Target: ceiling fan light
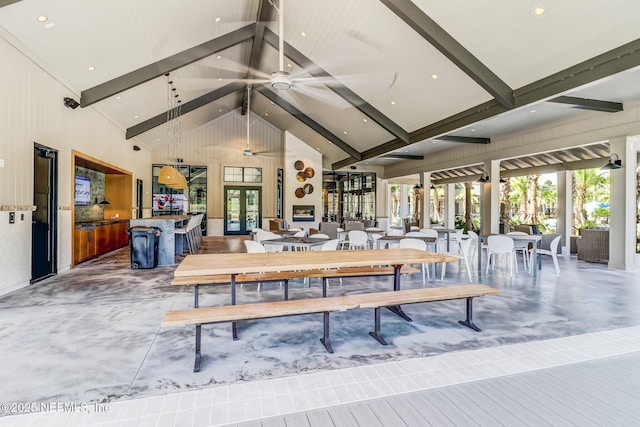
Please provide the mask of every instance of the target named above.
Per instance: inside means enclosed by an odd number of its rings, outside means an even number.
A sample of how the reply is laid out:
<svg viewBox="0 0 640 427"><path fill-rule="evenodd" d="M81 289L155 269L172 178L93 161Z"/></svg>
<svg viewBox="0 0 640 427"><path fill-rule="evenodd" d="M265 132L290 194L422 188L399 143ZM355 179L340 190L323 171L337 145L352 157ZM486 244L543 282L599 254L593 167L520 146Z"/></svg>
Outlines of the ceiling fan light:
<svg viewBox="0 0 640 427"><path fill-rule="evenodd" d="M273 89L278 90L288 90L292 85L291 79L289 73L285 71L275 71L271 76L271 84Z"/></svg>

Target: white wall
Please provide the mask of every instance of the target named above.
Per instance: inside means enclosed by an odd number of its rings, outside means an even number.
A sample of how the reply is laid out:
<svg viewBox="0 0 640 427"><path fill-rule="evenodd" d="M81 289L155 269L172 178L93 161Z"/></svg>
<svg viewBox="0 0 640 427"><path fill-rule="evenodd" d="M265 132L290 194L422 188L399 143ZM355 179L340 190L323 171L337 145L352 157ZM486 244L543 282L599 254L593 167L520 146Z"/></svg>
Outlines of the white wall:
<svg viewBox="0 0 640 427"><path fill-rule="evenodd" d="M311 227L317 227L322 218L322 155L317 151L289 132L284 132L285 153L284 174L284 217L292 227L298 227L307 229ZM292 219L292 211L293 205L311 205L315 206L315 220L312 222L294 222ZM296 177L297 171L294 166L295 162L299 160L304 162L305 167L312 167L315 171L315 175L311 178L303 182L299 182ZM295 190L308 183L314 187L313 193L307 194L301 198L296 197Z"/></svg>
<svg viewBox="0 0 640 427"><path fill-rule="evenodd" d="M184 160L183 165L207 165L207 235L223 235L224 199L224 185L257 186L262 187L262 210L263 218L276 217L276 177L277 169L283 167L283 153L282 132L251 112L250 147L256 155L247 158L242 154L246 144L246 120L237 109L183 136L181 142L181 156ZM263 182L259 184L235 183L224 183L223 178L224 166L249 167L262 167ZM152 159L153 163L162 164L169 162L167 145L154 146ZM151 207L151 195L146 195L145 206Z"/></svg>
<svg viewBox="0 0 640 427"><path fill-rule="evenodd" d="M2 276L0 283L0 294L28 285L31 275L31 219L29 209L33 203L33 142L58 150L58 272L69 268L72 259L71 244L73 221L71 214L71 197L73 173L71 151L76 150L131 172L134 178L150 179L150 153L144 149L135 153L132 149L133 141L124 140L124 130L118 128L92 108L69 109L63 105L63 98L69 96L78 99L77 95L65 87L6 42L0 38L0 57L2 61L0 73L0 127L2 134L0 141L0 159L4 160L4 167L0 168L0 234L0 252L11 256L0 257L0 269ZM16 224L8 224L8 210L18 211ZM25 221L19 221L20 212L25 212Z"/></svg>

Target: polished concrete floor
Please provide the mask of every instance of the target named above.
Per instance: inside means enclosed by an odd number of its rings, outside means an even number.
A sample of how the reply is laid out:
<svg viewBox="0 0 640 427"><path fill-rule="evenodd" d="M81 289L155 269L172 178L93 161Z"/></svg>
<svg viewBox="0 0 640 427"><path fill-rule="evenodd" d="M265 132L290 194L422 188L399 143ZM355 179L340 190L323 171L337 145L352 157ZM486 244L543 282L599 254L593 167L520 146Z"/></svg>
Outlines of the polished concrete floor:
<svg viewBox="0 0 640 427"><path fill-rule="evenodd" d="M321 334L321 316L306 316L239 323L240 340L232 342L228 325L204 326L202 371L193 374L193 328L160 328L160 320L167 310L190 307L193 303L192 290L175 288L169 284L174 267L160 267L150 270L130 270L128 249L124 249L0 298L0 376L3 380L0 402L80 402L88 404L115 404L133 399L168 396L193 390L231 390L236 385L245 385L333 372L340 369L358 369L464 352L537 342L640 325L640 272L609 271L604 265L579 262L573 257L560 257L561 275L556 277L551 260L545 260L537 278L523 273L513 277L499 266L487 276L473 278L502 290L499 296L478 299L475 304L475 320L484 330L478 334L457 324L464 316L464 302L458 301L409 306L404 309L415 319L410 323L388 313L383 315L383 332L391 345L383 347L367 335L373 316L366 310L339 313L332 317L332 342L336 353L327 355L318 339ZM342 285L332 283L330 291L334 295L390 289L390 278L345 279ZM246 285L239 290L238 303L280 299L283 293L277 284L268 284L258 293L255 285ZM207 238L202 252L243 251L242 238ZM201 306L229 303L229 287L218 287L203 292ZM448 268L446 280L429 282L427 286L452 285L465 282L465 273L453 266ZM293 282L290 298L320 295L319 282L307 287L301 282ZM420 277L403 277L403 288L422 287ZM241 421L252 417L230 419L227 412L226 421ZM1 421L10 422L21 418L8 416ZM292 405L290 411L307 408Z"/></svg>

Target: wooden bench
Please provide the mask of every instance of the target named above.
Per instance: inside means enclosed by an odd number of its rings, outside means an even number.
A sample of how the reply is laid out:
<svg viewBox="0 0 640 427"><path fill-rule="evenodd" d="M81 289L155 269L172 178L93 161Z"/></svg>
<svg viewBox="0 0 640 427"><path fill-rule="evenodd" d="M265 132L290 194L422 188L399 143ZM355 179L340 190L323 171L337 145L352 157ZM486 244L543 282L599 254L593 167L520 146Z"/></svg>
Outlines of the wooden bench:
<svg viewBox="0 0 640 427"><path fill-rule="evenodd" d="M324 331L323 336L320 340L329 353L334 353L329 340L329 312L342 311L358 307L348 296L305 299L237 305L208 307L172 311L168 311L161 322L161 326L180 326L195 325L196 332L195 343L195 359L194 372L198 372L200 368L201 356L201 325L224 322L279 317L304 314L324 313L323 325Z"/></svg>
<svg viewBox="0 0 640 427"><path fill-rule="evenodd" d="M498 290L485 285L461 285L456 286L369 293L345 296L317 298L248 304L188 309L184 310L168 311L161 322L161 326L180 326L195 325L196 331L196 357L194 372L199 372L201 359L201 325L215 323L236 321L306 314L324 313L324 332L321 341L329 353L333 353L329 338L329 313L335 311L344 311L357 308L374 308L374 331L368 333L383 345L388 345L380 333L380 307L394 308L404 304L462 299L466 299L466 320L458 322L476 331L481 331L473 322L472 313L472 300L476 297L498 294Z"/></svg>
<svg viewBox="0 0 640 427"><path fill-rule="evenodd" d="M327 283L326 280L332 278L374 276L394 275L394 267L384 267L354 267L335 269L259 273L236 274L235 283L274 282L272 281L284 282L284 301L288 300L288 280L310 278L323 278L323 296L326 296ZM225 274L221 275L197 276L178 277L173 279L171 284L177 286L194 286L194 307L199 308L199 286L232 284L231 274ZM403 266L400 270L400 274L412 274L420 272L420 270L409 266ZM235 290L232 286L232 304L235 304Z"/></svg>
<svg viewBox="0 0 640 427"><path fill-rule="evenodd" d="M380 308L386 307L396 314L396 310L403 304L419 303L460 299L466 299L466 320L458 322L478 332L482 330L473 323L472 310L472 302L474 297L476 297L499 294L499 290L485 285L474 284L470 285L465 285L431 288L427 288L404 290L392 292L381 292L352 295L348 296L361 308L374 308L374 331L368 333L383 345L388 345L380 333Z"/></svg>

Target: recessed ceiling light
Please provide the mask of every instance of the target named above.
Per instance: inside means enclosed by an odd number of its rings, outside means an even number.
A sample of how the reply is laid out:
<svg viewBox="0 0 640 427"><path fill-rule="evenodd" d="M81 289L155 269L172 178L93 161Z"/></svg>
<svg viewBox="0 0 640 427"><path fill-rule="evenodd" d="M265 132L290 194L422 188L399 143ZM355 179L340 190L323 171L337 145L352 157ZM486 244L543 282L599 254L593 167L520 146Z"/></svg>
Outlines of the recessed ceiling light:
<svg viewBox="0 0 640 427"><path fill-rule="evenodd" d="M157 138L156 141L159 142L160 140L160 138Z"/></svg>
<svg viewBox="0 0 640 427"><path fill-rule="evenodd" d="M137 115L136 115L132 118L137 119L140 117Z"/></svg>
<svg viewBox="0 0 640 427"><path fill-rule="evenodd" d="M544 15L546 11L544 7L540 6L536 7L535 7L533 11L536 16L540 16Z"/></svg>
<svg viewBox="0 0 640 427"><path fill-rule="evenodd" d="M305 32L301 32L301 36L304 37L306 37L306 33Z"/></svg>
<svg viewBox="0 0 640 427"><path fill-rule="evenodd" d="M220 16L219 18L218 16L215 20L215 22L220 22L221 20Z"/></svg>
<svg viewBox="0 0 640 427"><path fill-rule="evenodd" d="M366 123L369 121L365 118L363 118L363 122Z"/></svg>
<svg viewBox="0 0 640 427"><path fill-rule="evenodd" d="M344 134L347 135L348 135L348 132L347 131L343 131Z"/></svg>
<svg viewBox="0 0 640 427"><path fill-rule="evenodd" d="M529 111L531 112L529 113L536 113L536 110L534 109Z"/></svg>
<svg viewBox="0 0 640 427"><path fill-rule="evenodd" d="M438 75L436 74L432 74L431 77L433 80L437 80L438 79Z"/></svg>
<svg viewBox="0 0 640 427"><path fill-rule="evenodd" d="M395 101L391 101L392 106L393 105L396 105L396 102Z"/></svg>
<svg viewBox="0 0 640 427"><path fill-rule="evenodd" d="M267 116L268 118L269 114L265 112L265 116Z"/></svg>
<svg viewBox="0 0 640 427"><path fill-rule="evenodd" d="M292 64L290 63L288 63L287 66L288 68L292 68Z"/></svg>
<svg viewBox="0 0 640 427"><path fill-rule="evenodd" d="M91 66L86 69L89 71L94 71L95 69L95 67L93 66Z"/></svg>
<svg viewBox="0 0 640 427"><path fill-rule="evenodd" d="M222 78L218 78L218 81L222 81Z"/></svg>
<svg viewBox="0 0 640 427"><path fill-rule="evenodd" d="M320 149L321 148L317 147L317 151L320 151Z"/></svg>
<svg viewBox="0 0 640 427"><path fill-rule="evenodd" d="M121 96L115 96L117 97L114 99L119 100L121 99Z"/></svg>
<svg viewBox="0 0 640 427"><path fill-rule="evenodd" d="M48 17L43 15L39 16L37 18L38 23L39 22L46 22L48 19Z"/></svg>
<svg viewBox="0 0 640 427"><path fill-rule="evenodd" d="M472 131L470 132L474 132L477 130L474 128L470 130Z"/></svg>
<svg viewBox="0 0 640 427"><path fill-rule="evenodd" d="M223 109L219 109L219 112L223 112Z"/></svg>
<svg viewBox="0 0 640 427"><path fill-rule="evenodd" d="M437 140L433 140L432 143L432 144L436 144L438 141Z"/></svg>
<svg viewBox="0 0 640 427"><path fill-rule="evenodd" d="M408 153L408 150L404 150L405 153Z"/></svg>
<svg viewBox="0 0 640 427"><path fill-rule="evenodd" d="M222 58L222 55L218 55L216 58L217 60L218 58L218 60Z"/></svg>

